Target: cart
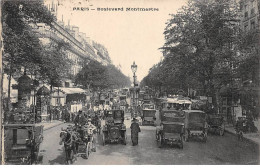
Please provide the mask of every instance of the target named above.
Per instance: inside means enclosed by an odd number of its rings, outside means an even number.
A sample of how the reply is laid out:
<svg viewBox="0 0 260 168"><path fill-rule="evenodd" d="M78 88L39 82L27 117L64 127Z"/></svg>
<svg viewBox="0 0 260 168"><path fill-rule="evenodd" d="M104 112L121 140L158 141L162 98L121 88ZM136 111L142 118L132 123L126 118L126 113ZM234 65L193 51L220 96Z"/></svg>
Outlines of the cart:
<svg viewBox="0 0 260 168"><path fill-rule="evenodd" d="M36 164L40 162L42 157L40 156L39 155L40 144L42 143L43 139L43 126L38 124L6 124L5 126L4 124L5 136L5 163L8 164L23 164L27 165Z"/></svg>

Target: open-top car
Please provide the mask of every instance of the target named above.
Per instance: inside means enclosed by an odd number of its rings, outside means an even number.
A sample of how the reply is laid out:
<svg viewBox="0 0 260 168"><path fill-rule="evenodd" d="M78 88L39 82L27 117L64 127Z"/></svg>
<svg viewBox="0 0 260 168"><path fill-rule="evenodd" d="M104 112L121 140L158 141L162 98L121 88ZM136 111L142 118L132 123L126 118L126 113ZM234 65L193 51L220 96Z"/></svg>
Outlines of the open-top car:
<svg viewBox="0 0 260 168"><path fill-rule="evenodd" d="M186 142L189 141L190 138L195 137L201 138L205 143L207 140L207 127L206 116L205 112L198 110L184 110L185 112L185 134L184 139Z"/></svg>
<svg viewBox="0 0 260 168"><path fill-rule="evenodd" d="M155 115L156 111L155 106L154 104L143 104L142 107L142 117L141 115L142 121L142 125L154 125L155 123Z"/></svg>
<svg viewBox="0 0 260 168"><path fill-rule="evenodd" d="M218 115L214 114L216 115L208 115L207 120L208 126L208 130L209 132L213 132L219 134L221 136L225 135L224 134L225 128L224 122L224 118L222 116Z"/></svg>
<svg viewBox="0 0 260 168"><path fill-rule="evenodd" d="M103 135L102 133L102 137L103 145L104 145L108 142L122 142L125 146L126 144L126 127L124 123L124 111L119 109L113 109L115 110L110 110L105 113L105 124L102 129Z"/></svg>
<svg viewBox="0 0 260 168"><path fill-rule="evenodd" d="M5 126L4 124L5 136L5 160L6 164L36 164L40 162L41 161L41 157L39 155L39 151L40 145L43 140L43 126L38 124L6 124Z"/></svg>
<svg viewBox="0 0 260 168"><path fill-rule="evenodd" d="M173 110L169 110L165 109L161 111L159 116L160 118L160 125L156 127L156 138L158 146L158 147L162 147L165 144L174 145L178 145L182 150L183 146L183 142L184 124L184 113L183 111Z"/></svg>

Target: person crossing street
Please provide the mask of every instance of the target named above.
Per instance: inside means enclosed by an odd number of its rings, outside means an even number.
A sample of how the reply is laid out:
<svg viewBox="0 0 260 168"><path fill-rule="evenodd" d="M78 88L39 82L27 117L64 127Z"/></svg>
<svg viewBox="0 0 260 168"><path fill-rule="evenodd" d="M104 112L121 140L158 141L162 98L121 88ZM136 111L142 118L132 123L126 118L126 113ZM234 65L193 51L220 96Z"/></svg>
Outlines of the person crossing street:
<svg viewBox="0 0 260 168"><path fill-rule="evenodd" d="M131 138L133 146L138 145L138 133L142 131L141 130L140 127L136 118L133 118L133 120L131 126L130 125L131 131Z"/></svg>

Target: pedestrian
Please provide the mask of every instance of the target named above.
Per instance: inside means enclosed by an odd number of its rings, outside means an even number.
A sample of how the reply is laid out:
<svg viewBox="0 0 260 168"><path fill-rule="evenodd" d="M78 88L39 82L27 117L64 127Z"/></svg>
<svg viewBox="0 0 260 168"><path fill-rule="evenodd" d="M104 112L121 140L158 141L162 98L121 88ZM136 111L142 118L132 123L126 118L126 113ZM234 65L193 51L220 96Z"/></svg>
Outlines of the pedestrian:
<svg viewBox="0 0 260 168"><path fill-rule="evenodd" d="M137 118L133 118L133 120L131 126L130 125L131 131L131 138L133 146L137 145L138 143L138 133L141 132L140 127L137 120L135 119Z"/></svg>

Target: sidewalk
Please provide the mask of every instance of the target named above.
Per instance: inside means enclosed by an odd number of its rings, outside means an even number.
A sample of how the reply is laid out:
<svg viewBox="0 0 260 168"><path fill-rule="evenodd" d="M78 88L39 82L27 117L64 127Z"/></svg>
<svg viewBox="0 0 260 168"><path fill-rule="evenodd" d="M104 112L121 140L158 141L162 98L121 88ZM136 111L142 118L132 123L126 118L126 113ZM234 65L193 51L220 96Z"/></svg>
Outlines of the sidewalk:
<svg viewBox="0 0 260 168"><path fill-rule="evenodd" d="M259 130L255 133L247 133L243 134L243 137L249 141L250 141L259 145L260 143L260 121L258 120L259 121L254 121L255 125L258 129ZM230 133L232 134L236 134L235 127L234 129L233 125L226 125L225 130L225 131Z"/></svg>
<svg viewBox="0 0 260 168"><path fill-rule="evenodd" d="M63 124L64 122L56 120L52 120L51 122L47 122L41 123L40 124L44 126L43 131L50 129L59 125Z"/></svg>

